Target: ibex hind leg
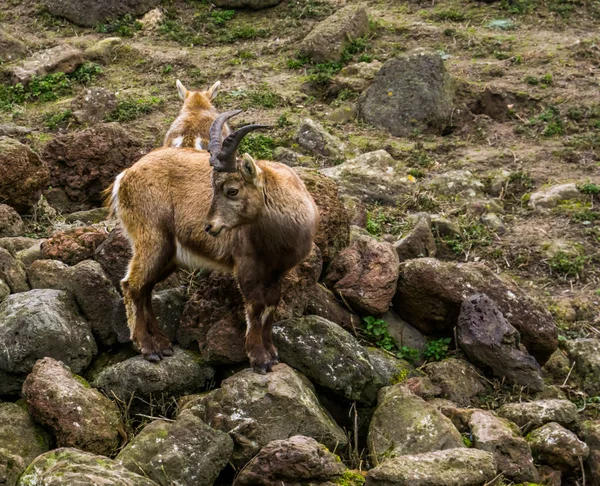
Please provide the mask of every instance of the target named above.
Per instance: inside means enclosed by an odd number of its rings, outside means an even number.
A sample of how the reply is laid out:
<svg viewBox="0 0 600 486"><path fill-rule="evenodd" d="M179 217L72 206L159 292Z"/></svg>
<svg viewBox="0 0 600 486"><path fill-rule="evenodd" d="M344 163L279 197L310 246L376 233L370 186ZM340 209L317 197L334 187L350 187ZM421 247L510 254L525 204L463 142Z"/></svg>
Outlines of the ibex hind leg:
<svg viewBox="0 0 600 486"><path fill-rule="evenodd" d="M148 331L151 336L155 349L158 350L162 357L173 356L173 348L170 340L161 329L158 322L152 306L152 291L150 291L145 294L146 298L144 310L148 325ZM156 283L160 282L172 274L176 267L174 263L170 261L159 276Z"/></svg>

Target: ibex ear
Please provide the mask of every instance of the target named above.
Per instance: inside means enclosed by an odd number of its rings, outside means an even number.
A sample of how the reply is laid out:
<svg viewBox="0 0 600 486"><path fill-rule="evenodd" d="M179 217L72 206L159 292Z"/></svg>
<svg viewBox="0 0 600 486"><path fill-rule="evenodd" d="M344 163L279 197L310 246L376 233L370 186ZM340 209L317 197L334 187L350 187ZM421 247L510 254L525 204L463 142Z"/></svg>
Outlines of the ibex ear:
<svg viewBox="0 0 600 486"><path fill-rule="evenodd" d="M259 185L260 177L262 171L258 166L255 161L250 155L246 153L243 156L239 166L241 174L244 179L247 183L252 184L256 186Z"/></svg>
<svg viewBox="0 0 600 486"><path fill-rule="evenodd" d="M221 82L220 81L216 81L209 89L208 92L207 92L211 101L217 96L220 86Z"/></svg>
<svg viewBox="0 0 600 486"><path fill-rule="evenodd" d="M181 82L181 81L177 79L176 81L176 85L179 97L183 102L186 98L188 93L188 91L185 87Z"/></svg>

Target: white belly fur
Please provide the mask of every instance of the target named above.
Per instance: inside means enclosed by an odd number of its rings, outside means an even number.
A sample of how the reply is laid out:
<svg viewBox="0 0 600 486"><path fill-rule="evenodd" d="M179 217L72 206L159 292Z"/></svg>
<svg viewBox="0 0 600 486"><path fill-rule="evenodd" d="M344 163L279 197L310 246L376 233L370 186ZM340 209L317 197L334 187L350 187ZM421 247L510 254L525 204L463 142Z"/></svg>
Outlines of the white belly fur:
<svg viewBox="0 0 600 486"><path fill-rule="evenodd" d="M181 245L179 241L176 241L176 251L175 260L176 264L189 270L206 269L212 269L226 272L230 272L232 269L215 261L205 257Z"/></svg>

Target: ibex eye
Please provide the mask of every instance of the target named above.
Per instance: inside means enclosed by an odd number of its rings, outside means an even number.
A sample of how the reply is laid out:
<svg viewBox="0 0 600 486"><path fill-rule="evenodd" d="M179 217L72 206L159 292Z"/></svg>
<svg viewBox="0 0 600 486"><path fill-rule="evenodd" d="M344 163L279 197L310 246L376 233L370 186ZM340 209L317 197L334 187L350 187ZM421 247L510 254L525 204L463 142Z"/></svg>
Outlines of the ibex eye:
<svg viewBox="0 0 600 486"><path fill-rule="evenodd" d="M227 192L227 196L229 197L233 197L237 195L238 194L238 190L236 189L228 189Z"/></svg>

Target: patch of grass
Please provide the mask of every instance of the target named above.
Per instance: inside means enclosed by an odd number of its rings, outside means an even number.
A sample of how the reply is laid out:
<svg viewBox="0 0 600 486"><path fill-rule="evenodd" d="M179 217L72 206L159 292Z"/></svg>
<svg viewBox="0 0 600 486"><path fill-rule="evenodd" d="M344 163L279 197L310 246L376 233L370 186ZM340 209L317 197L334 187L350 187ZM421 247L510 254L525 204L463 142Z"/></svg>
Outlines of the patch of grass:
<svg viewBox="0 0 600 486"><path fill-rule="evenodd" d="M413 365L419 358L419 350L403 346L399 346L395 339L389 334L387 321L372 316L368 316L363 319L365 324L363 328L363 332L365 339L380 348L394 355L398 358L407 360Z"/></svg>
<svg viewBox="0 0 600 486"><path fill-rule="evenodd" d="M232 43L241 40L249 40L268 37L271 33L270 29L260 28L256 28L249 24L245 24L237 26L231 27L221 33L217 39L223 43Z"/></svg>
<svg viewBox="0 0 600 486"><path fill-rule="evenodd" d="M505 10L512 14L517 14L522 15L527 14L533 12L537 5L537 0L501 0L500 7Z"/></svg>
<svg viewBox="0 0 600 486"><path fill-rule="evenodd" d="M449 348L449 345L452 339L448 337L428 342L427 346L423 354L424 358L429 361L440 361L446 359Z"/></svg>
<svg viewBox="0 0 600 486"><path fill-rule="evenodd" d="M273 151L276 146L275 140L269 136L261 134L248 135L243 139L239 147L239 153L248 153L254 157L259 159L272 160L273 156Z"/></svg>
<svg viewBox="0 0 600 486"><path fill-rule="evenodd" d="M367 211L367 215L366 228L369 233L375 236L381 236L385 234L399 235L408 228L408 224L403 218L402 212L397 208L393 208L381 206L374 206L371 210Z"/></svg>
<svg viewBox="0 0 600 486"><path fill-rule="evenodd" d="M120 101L115 109L105 117L106 121L129 122L139 117L150 113L163 105L164 101L160 98L152 96L152 97L133 99L133 98Z"/></svg>
<svg viewBox="0 0 600 486"><path fill-rule="evenodd" d="M177 21L166 19L159 25L158 32L162 34L169 39L179 43L192 46L205 44L206 40L203 36L189 30Z"/></svg>
<svg viewBox="0 0 600 486"><path fill-rule="evenodd" d="M591 263L591 257L578 253L559 251L548 260L547 263L551 271L564 278L568 278L571 277L579 279L583 274L586 266Z"/></svg>
<svg viewBox="0 0 600 486"><path fill-rule="evenodd" d="M565 122L557 106L551 105L544 110L543 112L536 116L531 118L526 122L525 127L533 129L535 134L540 134L545 137L552 137L566 134L566 129Z"/></svg>
<svg viewBox="0 0 600 486"><path fill-rule="evenodd" d="M209 14L213 24L217 26L224 26L228 22L234 18L235 14L235 10L214 10Z"/></svg>
<svg viewBox="0 0 600 486"><path fill-rule="evenodd" d="M350 471L345 471L342 476L338 477L339 478L333 480L333 484L341 486L363 486L365 483L365 478L360 474L356 472Z"/></svg>
<svg viewBox="0 0 600 486"><path fill-rule="evenodd" d="M84 85L91 84L98 77L103 73L103 69L99 64L91 62L86 62L68 76L69 79L80 84Z"/></svg>
<svg viewBox="0 0 600 486"><path fill-rule="evenodd" d="M485 247L490 245L493 240L492 232L485 226L477 222L469 222L469 223L461 225L461 234L459 235L453 234L441 237L440 238L457 256L466 256L474 249L478 247Z"/></svg>
<svg viewBox="0 0 600 486"><path fill-rule="evenodd" d="M532 85L538 85L539 83L539 81L537 77L529 75L527 75L524 80L527 84Z"/></svg>
<svg viewBox="0 0 600 486"><path fill-rule="evenodd" d="M595 195L596 195L600 194L600 186L594 183L588 182L583 184L578 187L579 191L584 194Z"/></svg>
<svg viewBox="0 0 600 486"><path fill-rule="evenodd" d="M464 11L456 9L445 9L441 10L435 11L428 16L431 20L438 21L464 22L468 17Z"/></svg>
<svg viewBox="0 0 600 486"><path fill-rule="evenodd" d="M237 90L233 90L228 93L221 94L221 100L226 104L234 104L238 107L244 110L251 108L257 108L272 109L283 105L283 99L270 88L266 83L248 90L241 89Z"/></svg>
<svg viewBox="0 0 600 486"><path fill-rule="evenodd" d="M49 129L53 130L59 127L63 127L68 125L73 119L73 115L72 110L68 109L57 113L50 114L45 116L44 121L45 126Z"/></svg>
<svg viewBox="0 0 600 486"><path fill-rule="evenodd" d="M287 5L289 9L288 14L290 18L298 20L307 19L314 19L323 18L333 13L335 7L327 2L323 2L316 0L305 0L301 1L295 0L288 0Z"/></svg>
<svg viewBox="0 0 600 486"><path fill-rule="evenodd" d="M407 174L415 178L416 179L422 179L426 177L426 173L424 170L416 168L412 168L407 171Z"/></svg>
<svg viewBox="0 0 600 486"><path fill-rule="evenodd" d="M131 14L127 14L117 19L112 19L105 23L97 25L95 29L97 32L104 33L113 33L121 37L131 37L142 28L142 24Z"/></svg>

